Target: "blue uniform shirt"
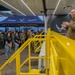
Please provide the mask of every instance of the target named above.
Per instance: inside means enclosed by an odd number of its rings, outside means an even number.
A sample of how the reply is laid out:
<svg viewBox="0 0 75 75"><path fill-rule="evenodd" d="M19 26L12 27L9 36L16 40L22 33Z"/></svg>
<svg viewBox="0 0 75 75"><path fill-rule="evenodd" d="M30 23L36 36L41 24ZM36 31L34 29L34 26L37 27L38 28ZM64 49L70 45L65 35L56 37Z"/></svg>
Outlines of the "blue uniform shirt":
<svg viewBox="0 0 75 75"><path fill-rule="evenodd" d="M8 37L6 38L5 39L5 43L7 41L9 43L13 42L11 41L13 40L9 37Z"/></svg>
<svg viewBox="0 0 75 75"><path fill-rule="evenodd" d="M14 39L15 42L19 44L16 40L20 41L20 37L19 36L15 36Z"/></svg>

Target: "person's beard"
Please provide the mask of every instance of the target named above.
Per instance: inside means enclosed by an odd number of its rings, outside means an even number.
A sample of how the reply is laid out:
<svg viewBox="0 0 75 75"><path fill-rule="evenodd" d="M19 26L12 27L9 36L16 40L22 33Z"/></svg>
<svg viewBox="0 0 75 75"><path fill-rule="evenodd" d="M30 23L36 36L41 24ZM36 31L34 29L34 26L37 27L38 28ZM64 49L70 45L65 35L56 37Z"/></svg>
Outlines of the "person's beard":
<svg viewBox="0 0 75 75"><path fill-rule="evenodd" d="M75 21L75 17L72 17L72 20Z"/></svg>

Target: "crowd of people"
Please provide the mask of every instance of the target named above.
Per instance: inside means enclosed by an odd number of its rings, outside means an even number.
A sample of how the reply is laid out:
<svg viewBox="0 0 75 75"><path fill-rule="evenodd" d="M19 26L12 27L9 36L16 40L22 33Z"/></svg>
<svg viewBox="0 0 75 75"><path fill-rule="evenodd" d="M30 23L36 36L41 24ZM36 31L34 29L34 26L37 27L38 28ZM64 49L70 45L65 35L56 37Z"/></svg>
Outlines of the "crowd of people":
<svg viewBox="0 0 75 75"><path fill-rule="evenodd" d="M35 33L34 30L28 30L28 32L27 32L24 30L23 29L21 33L20 33L16 30L13 31L15 32L12 32L8 30L3 34L1 30L0 32L0 52L1 50L1 49L5 49L5 55L7 60L10 56L11 50L12 48L15 52L28 38L32 38L37 34L39 34L43 32L43 31L41 28L39 31ZM66 22L64 22L60 25L63 27L67 30L67 37L68 37L75 40L75 9L73 9L70 14L72 18L71 22L70 23Z"/></svg>
<svg viewBox="0 0 75 75"><path fill-rule="evenodd" d="M9 58L11 53L11 49L13 49L15 52L28 38L32 38L37 34L39 34L43 32L41 28L38 32L34 32L34 30L28 30L27 32L24 30L23 29L21 33L20 33L16 30L13 31L15 32L12 32L8 30L3 34L1 30L0 33L0 52L1 50L1 49L5 49L5 53L6 59L7 61L8 59Z"/></svg>

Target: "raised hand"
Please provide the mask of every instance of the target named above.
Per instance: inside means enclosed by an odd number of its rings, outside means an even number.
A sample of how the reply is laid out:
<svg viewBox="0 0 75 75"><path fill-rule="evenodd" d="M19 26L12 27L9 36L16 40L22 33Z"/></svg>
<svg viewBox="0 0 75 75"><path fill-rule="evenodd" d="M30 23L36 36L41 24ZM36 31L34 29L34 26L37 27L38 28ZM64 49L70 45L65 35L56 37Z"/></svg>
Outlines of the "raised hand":
<svg viewBox="0 0 75 75"><path fill-rule="evenodd" d="M69 22L64 22L60 25L65 28L69 25Z"/></svg>

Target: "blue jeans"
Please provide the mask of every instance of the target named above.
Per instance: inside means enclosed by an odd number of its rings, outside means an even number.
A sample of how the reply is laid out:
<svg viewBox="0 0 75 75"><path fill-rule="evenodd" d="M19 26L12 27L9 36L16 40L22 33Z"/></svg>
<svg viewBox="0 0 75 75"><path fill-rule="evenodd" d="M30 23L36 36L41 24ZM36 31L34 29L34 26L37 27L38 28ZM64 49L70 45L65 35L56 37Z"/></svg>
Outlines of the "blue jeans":
<svg viewBox="0 0 75 75"><path fill-rule="evenodd" d="M10 56L11 48L7 45L5 43L5 54L7 60Z"/></svg>
<svg viewBox="0 0 75 75"><path fill-rule="evenodd" d="M15 42L15 51L19 48L19 44Z"/></svg>

